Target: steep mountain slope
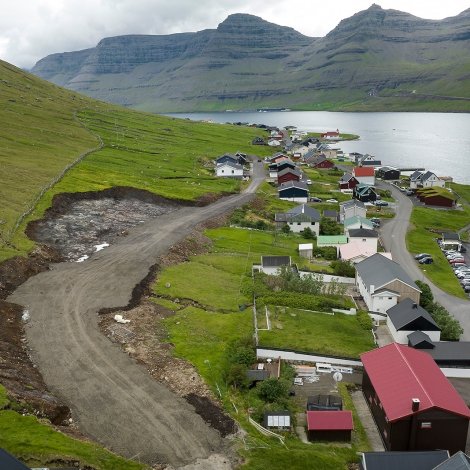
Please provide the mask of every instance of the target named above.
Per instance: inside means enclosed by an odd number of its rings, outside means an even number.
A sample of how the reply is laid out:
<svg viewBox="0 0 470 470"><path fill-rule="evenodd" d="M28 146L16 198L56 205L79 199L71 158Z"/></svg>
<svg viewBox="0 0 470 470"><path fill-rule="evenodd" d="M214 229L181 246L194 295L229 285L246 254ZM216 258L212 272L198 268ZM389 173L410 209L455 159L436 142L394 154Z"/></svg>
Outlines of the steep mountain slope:
<svg viewBox="0 0 470 470"><path fill-rule="evenodd" d="M390 107L417 109L468 110L470 105L470 9L457 16L438 21L422 19L396 10L385 10L374 4L370 8L344 20L324 38L308 38L292 29L267 22L258 17L244 14L231 15L214 30L161 36L123 36L104 39L95 48L77 52L51 55L39 61L32 72L54 82L98 98L141 109L156 111L178 111L255 108L266 106L279 106L302 109L352 109Z"/></svg>

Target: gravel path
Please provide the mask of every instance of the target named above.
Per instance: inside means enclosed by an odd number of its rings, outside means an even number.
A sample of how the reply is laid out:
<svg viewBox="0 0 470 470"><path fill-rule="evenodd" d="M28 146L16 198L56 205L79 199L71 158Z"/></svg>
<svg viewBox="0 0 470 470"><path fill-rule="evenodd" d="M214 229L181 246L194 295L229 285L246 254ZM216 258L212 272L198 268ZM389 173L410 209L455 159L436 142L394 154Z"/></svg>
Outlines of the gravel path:
<svg viewBox="0 0 470 470"><path fill-rule="evenodd" d="M168 248L190 233L194 226L207 219L248 202L265 176L262 163L255 162L255 177L245 193L225 198L209 206L200 208L183 208L132 229L128 236L82 263L62 263L54 265L51 270L32 277L7 299L28 309L31 317L26 332L33 360L38 366L52 392L70 406L80 429L86 434L119 454L149 463L169 463L174 466L186 465L224 450L224 443L217 431L209 427L187 402L150 377L144 367L138 364L99 332L97 312L103 308L125 306L130 300L133 288L147 275L149 269Z"/></svg>
<svg viewBox="0 0 470 470"><path fill-rule="evenodd" d="M459 298L446 293L432 283L429 279L425 278L423 274L418 267L416 262L406 247L406 234L413 205L411 199L393 186L388 184L380 183L379 187L391 189L393 197L396 201L396 217L384 223L380 230L382 239L387 251L391 251L393 259L403 267L413 279L424 281L430 285L436 301L445 307L455 318L459 320L464 330L461 340L470 341L470 303L468 300Z"/></svg>

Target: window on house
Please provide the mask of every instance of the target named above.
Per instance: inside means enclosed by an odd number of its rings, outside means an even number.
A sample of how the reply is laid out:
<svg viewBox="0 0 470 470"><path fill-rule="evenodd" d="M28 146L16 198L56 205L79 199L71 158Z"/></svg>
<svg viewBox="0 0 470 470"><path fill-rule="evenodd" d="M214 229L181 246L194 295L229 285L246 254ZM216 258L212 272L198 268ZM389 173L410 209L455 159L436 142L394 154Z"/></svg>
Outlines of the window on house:
<svg viewBox="0 0 470 470"><path fill-rule="evenodd" d="M311 222L311 225L314 226L315 224L315 222Z"/></svg>
<svg viewBox="0 0 470 470"><path fill-rule="evenodd" d="M224 170L221 170L221 173L224 173Z"/></svg>
<svg viewBox="0 0 470 470"><path fill-rule="evenodd" d="M299 222L296 224L299 226L302 224Z"/></svg>
<svg viewBox="0 0 470 470"><path fill-rule="evenodd" d="M366 239L364 238L361 240L364 242L366 242Z"/></svg>
<svg viewBox="0 0 470 470"><path fill-rule="evenodd" d="M388 297L388 300L392 300L393 298L392 297Z"/></svg>
<svg viewBox="0 0 470 470"><path fill-rule="evenodd" d="M232 174L234 174L234 170L232 170Z"/></svg>
<svg viewBox="0 0 470 470"><path fill-rule="evenodd" d="M423 429L431 429L432 427L432 423L430 422L421 422L420 424L420 428Z"/></svg>

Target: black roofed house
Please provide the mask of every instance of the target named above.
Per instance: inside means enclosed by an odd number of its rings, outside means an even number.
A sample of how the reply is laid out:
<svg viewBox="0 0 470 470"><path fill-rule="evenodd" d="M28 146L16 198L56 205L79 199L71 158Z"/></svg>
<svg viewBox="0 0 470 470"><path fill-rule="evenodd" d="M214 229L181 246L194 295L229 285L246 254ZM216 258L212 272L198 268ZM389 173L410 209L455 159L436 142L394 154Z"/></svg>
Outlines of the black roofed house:
<svg viewBox="0 0 470 470"><path fill-rule="evenodd" d="M0 470L30 470L30 467L25 465L6 451L0 448Z"/></svg>
<svg viewBox="0 0 470 470"><path fill-rule="evenodd" d="M385 166L380 168L376 171L376 176L384 180L398 180L400 177L400 170L397 169L392 167Z"/></svg>
<svg viewBox="0 0 470 470"><path fill-rule="evenodd" d="M333 220L337 222L339 218L339 215L337 211L335 210L330 210L326 209L324 210L323 211L323 217L326 218Z"/></svg>
<svg viewBox="0 0 470 470"><path fill-rule="evenodd" d="M414 332L420 332L425 334L433 341L440 341L441 330L428 312L412 300L408 298L387 310L387 325L394 340L401 344L409 344L409 335Z"/></svg>
<svg viewBox="0 0 470 470"><path fill-rule="evenodd" d="M266 144L263 138L261 137L255 137L252 141L252 145L266 145Z"/></svg>
<svg viewBox="0 0 470 470"><path fill-rule="evenodd" d="M398 303L408 298L419 305L420 295L421 292L413 280L403 268L397 263L387 258L380 253L376 253L355 265L356 271L356 284L370 312L379 312L384 314L392 307Z"/></svg>
<svg viewBox="0 0 470 470"><path fill-rule="evenodd" d="M439 367L441 367L446 374L445 368L450 368L451 373L457 367L466 368L470 367L470 341L433 341L428 334L430 332L419 331L408 334L408 346L418 349L430 355Z"/></svg>
<svg viewBox="0 0 470 470"><path fill-rule="evenodd" d="M271 429L275 429L285 431L291 430L291 413L288 411L269 411L264 413L263 426L266 428Z"/></svg>
<svg viewBox="0 0 470 470"><path fill-rule="evenodd" d="M261 262L260 271L266 274L271 275L277 275L282 267L289 267L292 265L290 256L261 256Z"/></svg>
<svg viewBox="0 0 470 470"><path fill-rule="evenodd" d="M330 160L328 160L324 154L321 154L310 158L305 162L311 167L317 169L330 169L334 167L336 165Z"/></svg>
<svg viewBox="0 0 470 470"><path fill-rule="evenodd" d="M364 353L360 356L364 367L362 389L387 451L448 450L450 454L465 450L470 417L470 411L466 403L426 351L421 351L396 343L392 343L386 346Z"/></svg>
<svg viewBox="0 0 470 470"><path fill-rule="evenodd" d="M270 378L270 374L268 370L252 369L246 371L246 376L249 383L250 388L256 386L257 383L266 380Z"/></svg>
<svg viewBox="0 0 470 470"><path fill-rule="evenodd" d="M305 204L302 204L291 209L285 213L276 213L275 218L276 226L279 228L286 224L289 226L292 232L298 233L302 231L306 228L310 228L312 232L319 236L319 227L321 218L319 211Z"/></svg>
<svg viewBox="0 0 470 470"><path fill-rule="evenodd" d="M282 184L278 187L278 194L280 199L290 201L303 203L307 203L309 195L308 187L306 183L299 181L289 181Z"/></svg>
<svg viewBox="0 0 470 470"><path fill-rule="evenodd" d="M432 450L430 451L416 451L412 452L408 451L398 452L365 452L361 455L360 470L431 470L442 469L439 465L444 462L449 458L449 454L447 450Z"/></svg>

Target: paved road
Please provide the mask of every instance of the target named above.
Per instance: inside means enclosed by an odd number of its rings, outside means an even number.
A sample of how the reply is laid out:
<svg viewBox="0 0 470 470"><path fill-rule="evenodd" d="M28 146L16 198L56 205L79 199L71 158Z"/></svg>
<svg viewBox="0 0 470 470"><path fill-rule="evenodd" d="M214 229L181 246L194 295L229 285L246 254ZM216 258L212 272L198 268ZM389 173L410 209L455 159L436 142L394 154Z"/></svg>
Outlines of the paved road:
<svg viewBox="0 0 470 470"><path fill-rule="evenodd" d="M208 426L187 402L150 377L143 366L138 364L99 332L97 313L101 308L124 306L129 302L133 288L146 276L151 266L172 245L190 233L196 224L247 202L264 177L263 164L255 162L252 182L245 193L225 198L207 207L179 209L133 229L127 237L116 244L96 254L84 263L63 263L54 265L52 270L31 278L14 292L8 300L22 305L29 310L31 318L26 331L33 358L51 391L71 407L79 427L84 433L118 453L127 457L135 457L147 463L164 462L177 466L184 465L223 449L224 445L218 432Z"/></svg>
<svg viewBox="0 0 470 470"><path fill-rule="evenodd" d="M424 281L430 285L436 301L445 307L455 318L459 320L464 329L464 333L460 339L470 341L470 302L465 299L461 299L448 294L437 287L428 279L425 278L414 259L407 250L405 240L413 205L410 198L393 186L385 183L381 183L378 185L391 190L393 196L397 202L395 218L384 223L380 230L382 239L387 251L391 251L393 259L403 267L413 279Z"/></svg>

